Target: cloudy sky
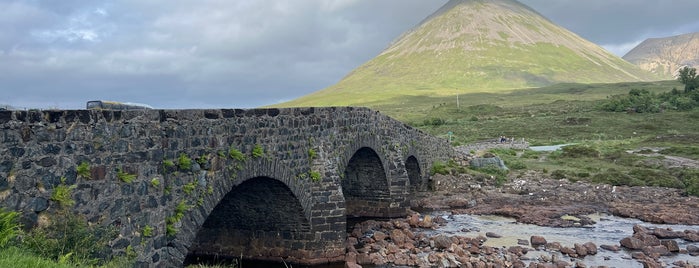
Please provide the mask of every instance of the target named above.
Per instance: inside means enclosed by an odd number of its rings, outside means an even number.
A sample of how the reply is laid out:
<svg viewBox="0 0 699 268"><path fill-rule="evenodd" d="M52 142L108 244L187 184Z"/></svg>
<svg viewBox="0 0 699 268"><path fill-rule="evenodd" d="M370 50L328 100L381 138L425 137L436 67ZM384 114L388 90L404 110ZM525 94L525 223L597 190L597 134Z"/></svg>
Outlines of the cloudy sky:
<svg viewBox="0 0 699 268"><path fill-rule="evenodd" d="M353 69L375 56L394 39L443 5L448 0L195 0L104 0L100 1L66 0L0 0L0 104L8 104L21 108L52 108L75 109L84 107L86 100L100 99L146 103L158 108L193 108L256 107L292 99L332 85ZM699 0L520 0L553 21L621 56L645 38L666 36L699 31Z"/></svg>

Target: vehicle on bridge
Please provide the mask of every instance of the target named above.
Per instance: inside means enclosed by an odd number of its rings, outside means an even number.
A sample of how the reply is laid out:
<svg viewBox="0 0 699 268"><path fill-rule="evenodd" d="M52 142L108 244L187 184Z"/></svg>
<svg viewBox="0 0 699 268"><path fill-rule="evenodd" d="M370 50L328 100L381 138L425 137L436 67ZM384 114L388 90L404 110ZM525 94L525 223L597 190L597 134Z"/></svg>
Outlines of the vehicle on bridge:
<svg viewBox="0 0 699 268"><path fill-rule="evenodd" d="M102 100L96 100L92 101L88 101L85 109L92 110L135 110L150 109L154 109L151 106L144 104L125 102L106 101Z"/></svg>

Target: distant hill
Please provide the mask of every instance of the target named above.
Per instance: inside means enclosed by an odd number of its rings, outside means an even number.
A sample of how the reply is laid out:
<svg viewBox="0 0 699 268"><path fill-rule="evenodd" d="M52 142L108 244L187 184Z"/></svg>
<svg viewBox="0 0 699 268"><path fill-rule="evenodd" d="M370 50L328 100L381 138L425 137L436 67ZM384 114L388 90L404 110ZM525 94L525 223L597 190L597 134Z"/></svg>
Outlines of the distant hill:
<svg viewBox="0 0 699 268"><path fill-rule="evenodd" d="M645 70L658 74L664 78L671 79L675 77L678 70L685 66L694 67L699 67L699 33L690 33L681 35L663 38L651 38L644 41L625 55L623 58Z"/></svg>
<svg viewBox="0 0 699 268"><path fill-rule="evenodd" d="M452 0L418 25L398 38L378 56L354 70L335 85L279 106L371 105L396 101L403 96L436 96L472 92L493 92L512 89L539 87L562 82L595 83L659 80L656 76L625 61L600 47L553 23L532 9L514 0Z"/></svg>

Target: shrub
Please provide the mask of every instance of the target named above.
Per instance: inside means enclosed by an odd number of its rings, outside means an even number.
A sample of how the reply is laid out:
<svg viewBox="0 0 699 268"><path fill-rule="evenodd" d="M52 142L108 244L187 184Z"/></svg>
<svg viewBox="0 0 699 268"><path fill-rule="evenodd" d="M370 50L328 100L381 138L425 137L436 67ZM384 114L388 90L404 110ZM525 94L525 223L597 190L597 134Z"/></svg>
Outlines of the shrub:
<svg viewBox="0 0 699 268"><path fill-rule="evenodd" d="M73 206L75 202L72 198L72 190L77 187L74 185L69 186L65 184L66 178L62 177L60 180L60 184L55 187L50 198L50 200L57 202L61 207L68 207Z"/></svg>
<svg viewBox="0 0 699 268"><path fill-rule="evenodd" d="M178 158L177 161L178 168L181 170L190 170L192 165L192 161L191 160L186 154L182 153L181 153Z"/></svg>
<svg viewBox="0 0 699 268"><path fill-rule="evenodd" d="M104 257L110 254L109 242L117 236L118 232L114 227L98 225L88 225L87 221L80 216L66 212L56 214L48 226L34 229L24 237L24 241L23 246L28 250L42 257L54 260L60 260L86 266L92 266L103 264L108 260Z"/></svg>
<svg viewBox="0 0 699 268"><path fill-rule="evenodd" d="M319 182L321 180L321 176L320 172L316 171L309 171L309 176L313 182Z"/></svg>
<svg viewBox="0 0 699 268"><path fill-rule="evenodd" d="M19 212L13 211L6 211L5 208L0 208L0 249L4 248L17 237L20 231L21 226L18 222Z"/></svg>
<svg viewBox="0 0 699 268"><path fill-rule="evenodd" d="M145 237L151 237L153 234L153 230L154 230L150 225L146 225L143 229L142 231L142 235Z"/></svg>
<svg viewBox="0 0 699 268"><path fill-rule="evenodd" d="M178 204L175 209L174 214L167 218L166 221L166 233L168 236L172 236L176 234L177 230L174 226L174 224L180 221L184 216L184 214L188 209L189 208L184 200L183 200L178 203Z"/></svg>
<svg viewBox="0 0 699 268"><path fill-rule="evenodd" d="M510 172L508 170L500 169L499 167L493 166L488 166L484 167L473 169L473 170L493 176L495 180L495 186L500 187L507 181L507 176Z"/></svg>
<svg viewBox="0 0 699 268"><path fill-rule="evenodd" d="M134 181L137 176L135 174L131 174L122 170L123 169L119 169L117 173L117 178L126 183L130 183Z"/></svg>
<svg viewBox="0 0 699 268"><path fill-rule="evenodd" d="M174 167L175 165L174 161L170 160L165 159L167 160L163 160L163 166L167 169Z"/></svg>
<svg viewBox="0 0 699 268"><path fill-rule="evenodd" d="M245 161L245 155L240 151L235 148L236 147L231 146L229 149L228 154L230 158L239 161Z"/></svg>
<svg viewBox="0 0 699 268"><path fill-rule="evenodd" d="M191 195L196 188L197 184L196 182L191 182L184 185L183 186L183 190L187 195Z"/></svg>
<svg viewBox="0 0 699 268"><path fill-rule="evenodd" d="M505 165L509 168L513 170L522 170L527 169L527 165L522 161L518 160L506 160L505 163Z"/></svg>
<svg viewBox="0 0 699 268"><path fill-rule="evenodd" d="M433 163L432 168L430 174L432 175L439 174L443 175L447 175L449 174L449 170L446 164L438 161L438 162Z"/></svg>
<svg viewBox="0 0 699 268"><path fill-rule="evenodd" d="M89 164L86 162L81 162L76 168L76 169L78 176L84 178L89 179L91 176Z"/></svg>
<svg viewBox="0 0 699 268"><path fill-rule="evenodd" d="M260 158L260 157L264 156L264 150L261 145L257 144L256 144L252 151L252 157L255 158Z"/></svg>

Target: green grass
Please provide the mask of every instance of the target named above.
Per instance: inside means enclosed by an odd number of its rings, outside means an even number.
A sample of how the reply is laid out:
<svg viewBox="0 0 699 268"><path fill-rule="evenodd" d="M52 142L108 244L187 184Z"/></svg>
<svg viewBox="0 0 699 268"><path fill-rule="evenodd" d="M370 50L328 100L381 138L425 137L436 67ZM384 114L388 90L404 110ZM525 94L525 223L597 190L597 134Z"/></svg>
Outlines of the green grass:
<svg viewBox="0 0 699 268"><path fill-rule="evenodd" d="M477 93L460 95L458 108L454 97L436 97L426 98L410 97L388 104L375 106L380 111L431 134L446 138L449 131L454 134L454 144L465 144L504 136L527 140L532 145L579 144L554 153L545 153L529 151L512 152L494 150L495 154L501 157L512 171L510 175L516 175L525 170L538 170L562 179L628 185L662 186L685 189L691 194L699 191L698 179L690 171L666 168L656 159L625 153L643 147L657 147L666 148L659 153L699 160L699 146L695 145L699 137L699 124L687 124L699 120L699 109L684 111L667 110L659 113L641 113L609 112L602 110L601 105L612 95L627 95L631 89L647 90L656 93L667 92L682 85L674 81L604 84L563 84L542 88L499 93ZM453 167L434 165L438 172L450 172Z"/></svg>
<svg viewBox="0 0 699 268"><path fill-rule="evenodd" d="M124 171L121 169L120 168L117 172L117 178L126 183L130 183L134 181L136 179L137 175L128 173L129 172Z"/></svg>
<svg viewBox="0 0 699 268"><path fill-rule="evenodd" d="M78 175L79 176L86 179L90 179L91 174L90 173L90 168L89 163L85 162L81 162L76 168L76 171Z"/></svg>
<svg viewBox="0 0 699 268"><path fill-rule="evenodd" d="M59 263L55 261L39 257L32 253L22 249L15 247L10 247L8 248L0 249L0 267L30 268L41 267L66 268L72 268L77 267L73 264L69 263Z"/></svg>

